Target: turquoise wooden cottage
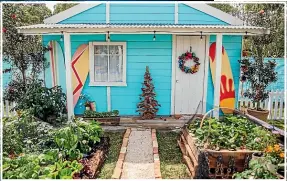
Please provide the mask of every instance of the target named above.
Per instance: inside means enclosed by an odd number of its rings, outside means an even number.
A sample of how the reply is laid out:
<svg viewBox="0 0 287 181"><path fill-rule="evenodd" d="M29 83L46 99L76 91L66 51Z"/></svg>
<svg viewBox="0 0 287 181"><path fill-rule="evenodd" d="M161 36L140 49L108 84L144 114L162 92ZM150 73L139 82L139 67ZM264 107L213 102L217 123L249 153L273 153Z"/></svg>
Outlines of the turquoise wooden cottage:
<svg viewBox="0 0 287 181"><path fill-rule="evenodd" d="M190 3L179 3L174 2L170 3L81 3L65 11L48 18L41 24L19 27L19 32L26 34L40 34L43 38L43 44L51 46L52 50L46 55L51 64L44 75L47 86L61 85L67 94L68 110L69 116L83 113L84 108L80 106L79 94L88 94L90 99L96 102L97 111L119 110L120 114L128 116L137 115L136 106L139 101L145 68L149 66L157 95L157 99L161 106L157 115L192 114L202 114L215 107L222 106L234 108L237 102L239 85L240 67L238 61L241 57L243 35L257 35L269 32L263 28L259 27L244 26L242 21L206 4ZM200 65L196 67L194 61L184 61L184 65L179 63L178 57L187 52L195 54ZM198 112L195 112L199 102L200 104ZM197 73L191 74L189 69L193 70Z"/></svg>

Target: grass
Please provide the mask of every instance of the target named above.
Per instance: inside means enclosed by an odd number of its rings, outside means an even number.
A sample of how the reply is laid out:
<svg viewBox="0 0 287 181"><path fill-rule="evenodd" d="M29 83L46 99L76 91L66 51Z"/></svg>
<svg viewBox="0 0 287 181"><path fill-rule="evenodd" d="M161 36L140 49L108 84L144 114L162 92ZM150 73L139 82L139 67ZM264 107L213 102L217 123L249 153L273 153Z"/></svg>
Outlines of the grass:
<svg viewBox="0 0 287 181"><path fill-rule="evenodd" d="M124 133L122 132L105 132L104 135L110 137L110 146L109 150L108 155L98 177L100 179L111 179L111 177L112 175L117 162L121 147L123 136Z"/></svg>
<svg viewBox="0 0 287 181"><path fill-rule="evenodd" d="M179 134L174 132L157 132L157 139L159 148L160 166L162 177L164 179L190 179L190 177L188 173L187 167L182 161L182 154L180 149L177 144L177 139L179 138Z"/></svg>

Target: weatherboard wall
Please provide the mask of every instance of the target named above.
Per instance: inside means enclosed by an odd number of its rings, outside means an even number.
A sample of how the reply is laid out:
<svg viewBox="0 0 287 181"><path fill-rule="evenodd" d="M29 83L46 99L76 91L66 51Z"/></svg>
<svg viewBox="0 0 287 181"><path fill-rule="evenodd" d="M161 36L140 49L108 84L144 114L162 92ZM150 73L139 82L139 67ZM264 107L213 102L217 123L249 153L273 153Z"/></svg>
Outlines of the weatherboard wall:
<svg viewBox="0 0 287 181"><path fill-rule="evenodd" d="M109 13L110 11L110 19L109 23L128 23L151 24L175 24L175 3L169 3L165 4L161 3L160 4L156 3L151 4L145 3L120 3L111 3ZM227 25L227 23L203 12L181 3L178 3L178 24L202 24L206 25L208 24ZM73 23L77 24L88 23L106 23L106 5L105 3L95 6L87 10L75 15L60 22L59 24L68 24Z"/></svg>

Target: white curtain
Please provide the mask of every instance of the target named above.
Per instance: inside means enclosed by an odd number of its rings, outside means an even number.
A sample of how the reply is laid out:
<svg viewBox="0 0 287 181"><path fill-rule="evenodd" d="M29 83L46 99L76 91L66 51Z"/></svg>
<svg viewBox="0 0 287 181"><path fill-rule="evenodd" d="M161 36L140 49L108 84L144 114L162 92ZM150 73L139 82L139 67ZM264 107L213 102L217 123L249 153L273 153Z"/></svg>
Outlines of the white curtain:
<svg viewBox="0 0 287 181"><path fill-rule="evenodd" d="M95 73L95 79L93 79L97 82L107 82L108 80L108 53L107 46L100 45L96 45L98 46L95 46L95 63L94 61L95 69L94 67Z"/></svg>
<svg viewBox="0 0 287 181"><path fill-rule="evenodd" d="M120 82L122 81L123 67L123 47L121 46L116 45L104 46L100 45L96 45L95 48L95 81L98 82L108 82L106 81L113 82ZM108 48L110 49L108 51L107 47Z"/></svg>

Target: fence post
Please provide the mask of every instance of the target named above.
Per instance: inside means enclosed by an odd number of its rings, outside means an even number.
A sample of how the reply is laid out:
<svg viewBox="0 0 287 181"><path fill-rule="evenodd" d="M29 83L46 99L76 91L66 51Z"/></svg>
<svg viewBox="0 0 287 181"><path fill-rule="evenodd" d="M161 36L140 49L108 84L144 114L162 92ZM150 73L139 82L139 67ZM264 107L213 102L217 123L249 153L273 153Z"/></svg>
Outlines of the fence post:
<svg viewBox="0 0 287 181"><path fill-rule="evenodd" d="M273 103L272 98L272 94L273 93L269 92L269 97L268 104L268 108L269 112L268 119L270 119L272 114L272 101Z"/></svg>
<svg viewBox="0 0 287 181"><path fill-rule="evenodd" d="M284 100L284 91L280 91L280 95L279 110L279 119L284 119L284 115L282 116L284 108L283 106Z"/></svg>

